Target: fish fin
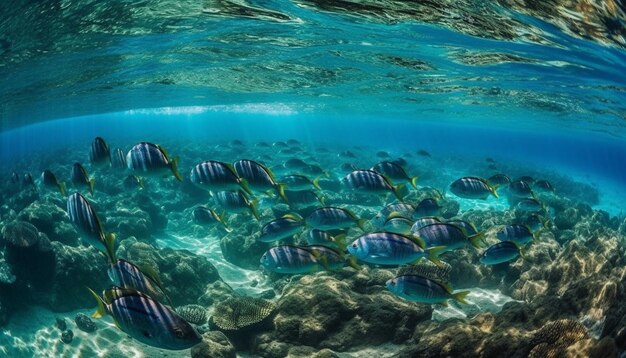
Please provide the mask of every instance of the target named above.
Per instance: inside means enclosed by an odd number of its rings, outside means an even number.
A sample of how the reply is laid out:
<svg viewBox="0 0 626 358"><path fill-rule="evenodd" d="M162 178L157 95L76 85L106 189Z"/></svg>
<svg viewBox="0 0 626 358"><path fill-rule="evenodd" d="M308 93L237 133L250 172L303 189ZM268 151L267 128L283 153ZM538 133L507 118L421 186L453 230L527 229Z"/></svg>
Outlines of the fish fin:
<svg viewBox="0 0 626 358"><path fill-rule="evenodd" d="M446 299L444 302L443 300L440 304L445 307L448 307L449 305Z"/></svg>
<svg viewBox="0 0 626 358"><path fill-rule="evenodd" d="M432 247L426 250L428 254L427 259L439 267L443 267L443 265L439 257L439 255L445 251L447 247L443 246L435 246L437 247Z"/></svg>
<svg viewBox="0 0 626 358"><path fill-rule="evenodd" d="M225 217L225 213L221 214L218 213L211 209L213 212L213 213L218 220L224 227L227 232L232 232L232 230L228 225L226 222Z"/></svg>
<svg viewBox="0 0 626 358"><path fill-rule="evenodd" d="M335 236L334 237L335 241L337 244L341 252L341 253L345 253L346 249L346 242L347 234L343 233Z"/></svg>
<svg viewBox="0 0 626 358"><path fill-rule="evenodd" d="M464 304L468 304L470 303L465 300L466 296L471 292L469 291L460 291L462 292L453 293L452 296L454 299L460 303Z"/></svg>
<svg viewBox="0 0 626 358"><path fill-rule="evenodd" d="M155 269L151 266L147 265L140 265L142 266L137 266L142 273L147 277L153 281L158 285L160 286L162 285L162 281L161 281L159 276Z"/></svg>
<svg viewBox="0 0 626 358"><path fill-rule="evenodd" d="M179 157L176 157L171 160L171 169L175 177L178 181L182 181L183 180L178 170L178 167Z"/></svg>
<svg viewBox="0 0 626 358"><path fill-rule="evenodd" d="M137 178L137 182L138 182L141 189L144 189L145 188L145 184L144 179L140 177L135 177Z"/></svg>
<svg viewBox="0 0 626 358"><path fill-rule="evenodd" d="M426 247L426 242L420 236L416 235L409 235L408 238L412 240L416 243L417 243L420 248L425 249Z"/></svg>
<svg viewBox="0 0 626 358"><path fill-rule="evenodd" d="M60 193L64 196L66 196L66 186L64 182L59 182L58 185L59 185L59 189Z"/></svg>
<svg viewBox="0 0 626 358"><path fill-rule="evenodd" d="M288 200L285 193L285 184L279 183L277 186L278 193L281 199L286 203L288 203Z"/></svg>
<svg viewBox="0 0 626 358"><path fill-rule="evenodd" d="M357 222L357 226L364 232L366 232L365 226L367 221L364 219L358 219Z"/></svg>
<svg viewBox="0 0 626 358"><path fill-rule="evenodd" d="M315 258L324 268L325 270L330 271L330 269L328 263L328 258L324 255L318 250L314 249L313 249L309 251Z"/></svg>
<svg viewBox="0 0 626 358"><path fill-rule="evenodd" d="M319 190L322 190L321 186L319 185L319 181L321 177L322 176L319 176L314 179L313 178L312 185Z"/></svg>
<svg viewBox="0 0 626 358"><path fill-rule="evenodd" d="M326 171L323 171L324 175L328 178L330 178L330 172L328 170L324 170Z"/></svg>
<svg viewBox="0 0 626 358"><path fill-rule="evenodd" d="M251 195L253 195L248 182L246 179L240 178L240 183L239 181L240 186L246 194L253 196Z"/></svg>
<svg viewBox="0 0 626 358"><path fill-rule="evenodd" d="M348 260L347 258L348 265L358 271L360 271L361 268L360 265L358 265L356 257L352 256L349 256Z"/></svg>
<svg viewBox="0 0 626 358"><path fill-rule="evenodd" d="M478 233L467 238L472 246L478 249L482 248L482 244L485 243L484 238L484 232L480 232L482 233Z"/></svg>
<svg viewBox="0 0 626 358"><path fill-rule="evenodd" d="M101 297L95 292L91 289L87 287L89 291L97 301L97 310L90 316L93 318L100 318L107 314L105 303Z"/></svg>
<svg viewBox="0 0 626 358"><path fill-rule="evenodd" d="M105 236L105 244L107 252L107 255L111 263L115 263L117 260L115 254L115 239L116 239L115 235L116 234L110 233Z"/></svg>
<svg viewBox="0 0 626 358"><path fill-rule="evenodd" d="M492 185L487 181L486 183L491 193L495 198L499 198L499 196L497 192L499 185Z"/></svg>
<svg viewBox="0 0 626 358"><path fill-rule="evenodd" d="M385 222L389 221L390 219L397 218L405 218L400 212L396 211L392 212L391 212L386 219Z"/></svg>
<svg viewBox="0 0 626 358"><path fill-rule="evenodd" d="M417 189L417 184L418 176L413 176L415 177L410 178L410 183L413 188Z"/></svg>
<svg viewBox="0 0 626 358"><path fill-rule="evenodd" d="M396 186L392 186L395 197L401 202L405 201L404 200L402 196L400 191L404 188L405 185L404 184L400 184Z"/></svg>
<svg viewBox="0 0 626 358"><path fill-rule="evenodd" d="M289 213L282 216L282 218L292 219L293 220L298 221L302 221L303 219L300 215L294 212L295 213Z"/></svg>
<svg viewBox="0 0 626 358"><path fill-rule="evenodd" d="M257 207L258 203L258 201L257 199L250 201L250 209L253 215L256 219L258 222L260 219L260 218Z"/></svg>
<svg viewBox="0 0 626 358"><path fill-rule="evenodd" d="M324 206L326 205L325 202L326 198L323 196L319 196L318 199L320 203Z"/></svg>
<svg viewBox="0 0 626 358"><path fill-rule="evenodd" d="M95 179L93 178L92 177L89 181L89 190L91 195L93 196L94 194L94 189Z"/></svg>

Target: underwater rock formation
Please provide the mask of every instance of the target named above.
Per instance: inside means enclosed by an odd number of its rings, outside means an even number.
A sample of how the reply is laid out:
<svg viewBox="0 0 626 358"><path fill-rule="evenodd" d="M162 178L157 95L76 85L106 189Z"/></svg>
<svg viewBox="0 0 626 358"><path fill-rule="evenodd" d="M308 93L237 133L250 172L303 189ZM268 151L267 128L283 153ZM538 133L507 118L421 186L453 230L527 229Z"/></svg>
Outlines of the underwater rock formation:
<svg viewBox="0 0 626 358"><path fill-rule="evenodd" d="M191 357L196 358L233 358L237 357L235 348L223 333L218 331L210 331L202 334L202 342L191 349Z"/></svg>
<svg viewBox="0 0 626 358"><path fill-rule="evenodd" d="M220 241L220 246L225 259L234 264L245 269L255 270L259 268L260 264L260 259L265 251L271 246L269 244L261 242L256 239L259 235L259 228L252 228L257 224L253 222L249 221L244 226L228 235ZM253 231L254 235L244 234ZM240 227L235 224L232 225L235 227Z"/></svg>
<svg viewBox="0 0 626 358"><path fill-rule="evenodd" d="M18 216L20 220L26 221L35 226L40 231L44 233L49 237L51 241L58 241L66 245L74 246L78 245L79 238L78 234L71 224L65 210L65 203L61 202L51 201L54 199L50 199L46 201L36 201L31 204L20 212Z"/></svg>
<svg viewBox="0 0 626 358"><path fill-rule="evenodd" d="M197 255L187 250L176 250L169 248L158 250L147 244L132 239L128 239L123 241L123 247L118 251L118 255L141 267L146 266L154 270L160 278L170 299L175 305L195 304L201 296L205 293L207 286L221 279L217 270L206 257Z"/></svg>

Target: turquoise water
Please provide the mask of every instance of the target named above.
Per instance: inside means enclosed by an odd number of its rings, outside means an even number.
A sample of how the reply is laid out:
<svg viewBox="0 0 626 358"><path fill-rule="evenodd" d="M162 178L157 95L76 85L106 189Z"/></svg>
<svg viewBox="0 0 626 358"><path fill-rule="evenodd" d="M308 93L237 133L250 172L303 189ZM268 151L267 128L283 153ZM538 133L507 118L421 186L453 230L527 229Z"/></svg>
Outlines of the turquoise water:
<svg viewBox="0 0 626 358"><path fill-rule="evenodd" d="M337 356L342 357L483 356L549 356L553 354L602 357L623 356L626 351L625 283L626 119L626 9L621 1L570 2L391 1L147 1L96 2L11 1L0 4L0 198L0 356L208 357L212 351L230 350L226 356L273 357ZM172 351L141 329L138 336L115 325L111 315L93 321L97 330L81 329L74 319L78 313L92 315L97 303L84 287L100 292L111 286L106 255L94 248L68 215L68 196L79 191L94 208L105 234L116 234L115 255L136 264L147 277L155 270L168 300L150 298L178 312L205 342ZM483 240L475 249L464 231L464 247L441 254L441 267L414 261L381 266L349 254L345 248L363 235L383 230L380 211L399 197L412 206L429 197L441 205L434 215L441 220L460 219L475 225ZM280 183L287 174L303 174L321 187L310 186L317 199L303 203L283 202L279 184L267 189L250 182L249 203L259 211L256 220L249 205L238 211L220 205L213 190L192 182L189 171L205 159L234 163L243 158L261 162ZM159 143L176 162L183 181L177 181L169 168L158 175L89 162L90 145L97 136L125 155L139 142ZM507 183L492 188L498 195L472 199L455 192L449 185L462 176L488 178L499 172L514 180L526 175L540 206L540 225L533 226ZM331 256L307 246L306 235L314 227L307 215L325 205L348 209L360 220L332 234L347 234L338 247L341 267L330 268ZM353 187L343 179L354 170L397 159L410 176L419 176L414 189L406 179L388 179L391 187L376 193ZM481 256L499 241L499 229L512 224L530 224L535 238L508 263L483 265ZM394 291L387 280L407 274L450 285L468 300L450 294L440 303L408 299ZM282 274L258 267L262 256L282 244L304 248L317 268L295 274ZM264 225L288 213L302 215L302 231L270 243L259 242ZM71 182L71 167L80 162L94 181L94 192ZM200 204L216 211L224 223L198 221L193 212ZM40 173L48 168L67 188L67 193L43 184ZM543 191L531 181L549 180L555 191ZM307 169L286 164L295 158L317 167ZM155 332L169 332L157 316ZM34 186L21 181L25 173L33 174ZM410 241L426 235L403 233ZM66 327L55 326L55 319L65 319ZM240 327L224 328L238 319ZM205 314L207 323L194 321Z"/></svg>

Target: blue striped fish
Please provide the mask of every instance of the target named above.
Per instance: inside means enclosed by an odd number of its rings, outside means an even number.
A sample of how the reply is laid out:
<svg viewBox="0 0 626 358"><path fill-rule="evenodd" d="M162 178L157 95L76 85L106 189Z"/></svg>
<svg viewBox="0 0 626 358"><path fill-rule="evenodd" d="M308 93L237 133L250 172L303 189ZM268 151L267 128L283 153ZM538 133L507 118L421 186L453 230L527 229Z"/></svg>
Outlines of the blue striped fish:
<svg viewBox="0 0 626 358"><path fill-rule="evenodd" d="M190 172L190 179L193 184L202 189L212 191L236 191L242 188L247 194L251 194L247 181L239 177L234 168L229 164L218 161L210 160L196 165Z"/></svg>
<svg viewBox="0 0 626 358"><path fill-rule="evenodd" d="M220 223L224 228L227 232L231 232L233 230L230 229L225 221L223 216L218 214L216 211L205 206L199 206L194 209L192 213L195 221L200 224L205 224L203 225L209 224Z"/></svg>
<svg viewBox="0 0 626 358"><path fill-rule="evenodd" d="M442 222L436 217L429 216L431 217L424 217L420 218L415 221L410 229L411 233L416 233L422 228L428 225L429 225Z"/></svg>
<svg viewBox="0 0 626 358"><path fill-rule="evenodd" d="M261 234L257 240L265 243L286 239L295 236L304 230L304 221L300 218L289 215L285 215L285 216L271 221L264 225L261 230Z"/></svg>
<svg viewBox="0 0 626 358"><path fill-rule="evenodd" d="M126 156L124 152L119 148L117 148L112 154L111 158L112 164L112 166L117 169L126 169L127 167Z"/></svg>
<svg viewBox="0 0 626 358"><path fill-rule="evenodd" d="M373 166L371 170L375 171L385 176L394 180L405 180L409 182L414 188L417 188L417 181L418 177L410 177L403 167L397 163L390 161L382 161Z"/></svg>
<svg viewBox="0 0 626 358"><path fill-rule="evenodd" d="M475 177L463 177L456 180L450 185L450 191L458 197L469 199L479 199L486 200L491 194L498 199L498 195L496 191L496 187L492 186L486 179Z"/></svg>
<svg viewBox="0 0 626 358"><path fill-rule="evenodd" d="M97 310L92 316L97 319L109 313L113 318L117 327L135 339L145 344L162 349L177 350L189 349L202 341L202 336L187 322L172 310L150 297L135 290L115 288L113 294L110 289L105 292L106 300L91 290L90 291L99 304Z"/></svg>
<svg viewBox="0 0 626 358"><path fill-rule="evenodd" d="M249 200L246 196L243 191L239 190L237 191L220 191L213 193L213 198L216 204L228 211L235 212L241 212L250 211L255 218L259 221L259 215L257 209L257 200Z"/></svg>
<svg viewBox="0 0 626 358"><path fill-rule="evenodd" d="M121 259L119 259L108 268L107 272L110 279L113 284L122 288L133 289L146 294L156 300L161 301L165 301L171 306L172 304L163 288L159 278L156 273L149 269L141 269L131 262Z"/></svg>
<svg viewBox="0 0 626 358"><path fill-rule="evenodd" d="M105 234L100 221L94 209L84 196L77 192L68 197L67 202L67 212L72 223L85 241L107 255L111 262L116 262L114 248L115 236L112 234Z"/></svg>
<svg viewBox="0 0 626 358"><path fill-rule="evenodd" d="M400 202L402 200L399 190L403 185L394 186L388 179L378 172L371 170L355 170L342 179L342 183L348 187L356 190L360 190L368 192L377 193L392 192Z"/></svg>
<svg viewBox="0 0 626 358"><path fill-rule="evenodd" d="M482 238L482 234L470 236L462 229L455 225L444 223L435 223L423 227L416 231L415 234L426 243L426 247L442 246L446 246L446 252L465 247L468 243L479 249Z"/></svg>
<svg viewBox="0 0 626 358"><path fill-rule="evenodd" d="M262 164L252 160L244 159L234 162L233 167L240 178L245 179L250 186L255 189L264 191L269 190L275 190L282 199L287 203L287 199L285 196L285 185L277 182L274 175L271 170Z"/></svg>
<svg viewBox="0 0 626 358"><path fill-rule="evenodd" d="M311 251L300 247L288 245L282 245L273 247L266 251L262 256L260 260L261 267L266 271L285 274L298 274L323 271L324 267Z"/></svg>
<svg viewBox="0 0 626 358"><path fill-rule="evenodd" d="M515 242L509 241L502 241L491 246L483 252L479 260L482 264L489 265L494 265L503 263L515 260L521 256L521 250L519 246Z"/></svg>
<svg viewBox="0 0 626 358"><path fill-rule="evenodd" d="M402 275L387 281L386 286L389 291L407 300L412 301L430 304L442 304L446 306L449 299L453 299L461 303L466 304L465 298L471 291L464 291L453 293L451 288L448 286L418 275Z"/></svg>
<svg viewBox="0 0 626 358"><path fill-rule="evenodd" d="M425 243L421 239L390 232L375 232L362 235L347 247L349 253L361 261L373 264L386 265L400 265L412 263L424 257L426 257L434 263L439 264L438 254L446 249L441 247L426 249Z"/></svg>
<svg viewBox="0 0 626 358"><path fill-rule="evenodd" d="M41 179L42 186L48 188L53 188L57 190L58 190L64 197L66 193L65 188L65 184L64 182L60 182L56 177L51 171L46 169L42 172Z"/></svg>
<svg viewBox="0 0 626 358"><path fill-rule="evenodd" d="M111 164L110 150L109 146L104 139L100 137L96 137L92 142L89 154L89 159L92 164L97 165Z"/></svg>
<svg viewBox="0 0 626 358"><path fill-rule="evenodd" d="M334 207L323 207L313 210L305 219L307 226L322 230L346 229L356 225L362 230L364 231L365 220L357 218L353 213L345 209Z"/></svg>
<svg viewBox="0 0 626 358"><path fill-rule="evenodd" d="M167 172L171 171L177 180L182 181L182 178L178 172L178 158L170 159L165 149L158 145L147 142L141 142L132 147L130 151L127 153L126 160L128 168L134 171L140 172L144 175L162 175Z"/></svg>
<svg viewBox="0 0 626 358"><path fill-rule="evenodd" d="M92 196L94 192L94 179L90 178L85 168L78 162L73 164L71 172L71 178L72 182L75 187L86 187L89 191Z"/></svg>

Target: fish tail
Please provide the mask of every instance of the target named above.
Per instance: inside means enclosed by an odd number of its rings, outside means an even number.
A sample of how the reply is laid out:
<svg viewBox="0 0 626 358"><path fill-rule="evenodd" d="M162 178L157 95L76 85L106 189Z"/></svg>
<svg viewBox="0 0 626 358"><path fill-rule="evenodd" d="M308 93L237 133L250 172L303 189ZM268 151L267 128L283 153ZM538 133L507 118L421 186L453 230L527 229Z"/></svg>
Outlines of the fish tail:
<svg viewBox="0 0 626 358"><path fill-rule="evenodd" d="M470 236L468 239L469 239L471 245L476 248L478 249L482 248L482 243L483 245L485 243L484 238L484 233L478 233L478 234Z"/></svg>
<svg viewBox="0 0 626 358"><path fill-rule="evenodd" d="M347 258L348 265L358 271L360 271L361 267L358 265L356 257L352 256L349 256L348 260Z"/></svg>
<svg viewBox="0 0 626 358"><path fill-rule="evenodd" d="M431 261L431 262L439 267L440 267L444 266L439 257L439 255L446 251L446 247L444 246L435 246L437 247L432 247L428 249L427 248L428 255L427 259Z"/></svg>
<svg viewBox="0 0 626 358"><path fill-rule="evenodd" d="M92 177L89 181L89 190L91 195L93 196L94 194L94 189L95 179L93 178Z"/></svg>
<svg viewBox="0 0 626 358"><path fill-rule="evenodd" d="M499 198L499 196L497 192L497 190L499 186L497 185L488 185L489 189L491 193L495 198Z"/></svg>
<svg viewBox="0 0 626 358"><path fill-rule="evenodd" d="M115 253L115 238L116 240L115 234L111 233L110 233L106 235L105 240L105 244L107 252L107 255L111 263L113 263L117 262L116 256Z"/></svg>
<svg viewBox="0 0 626 358"><path fill-rule="evenodd" d="M364 232L366 232L365 226L367 221L364 219L358 219L357 222L357 226Z"/></svg>
<svg viewBox="0 0 626 358"><path fill-rule="evenodd" d="M136 177L138 182L141 189L144 189L145 187L145 183L143 179L144 178Z"/></svg>
<svg viewBox="0 0 626 358"><path fill-rule="evenodd" d="M250 209L253 215L259 222L260 218L257 207L258 203L258 200L255 199L250 202Z"/></svg>
<svg viewBox="0 0 626 358"><path fill-rule="evenodd" d="M171 169L175 177L178 181L182 181L182 177L179 172L178 169L178 167L179 157L175 157L171 162Z"/></svg>
<svg viewBox="0 0 626 358"><path fill-rule="evenodd" d="M277 187L278 193L281 199L286 203L288 203L288 200L285 193L285 184L279 183Z"/></svg>
<svg viewBox="0 0 626 358"><path fill-rule="evenodd" d="M95 292L91 289L87 287L89 291L97 301L97 310L92 314L92 318L99 318L103 317L106 313L106 308L105 303L101 297Z"/></svg>
<svg viewBox="0 0 626 358"><path fill-rule="evenodd" d="M242 178L240 178L240 182L239 182L241 187L245 193L252 196L252 192L249 185L248 181Z"/></svg>
<svg viewBox="0 0 626 358"><path fill-rule="evenodd" d="M225 214L221 214L215 213L215 214L218 218L220 223L224 226L225 230L229 233L233 231L226 222L225 218Z"/></svg>
<svg viewBox="0 0 626 358"><path fill-rule="evenodd" d="M334 236L334 240L337 244L341 253L345 253L346 251L346 241L347 235L344 233Z"/></svg>
<svg viewBox="0 0 626 358"><path fill-rule="evenodd" d="M411 184L413 188L417 189L417 184L418 176L413 176L415 177L410 178L410 184Z"/></svg>
<svg viewBox="0 0 626 358"><path fill-rule="evenodd" d="M471 292L469 291L463 291L459 292L452 294L452 297L457 301L463 304L468 304L470 303L465 300L466 296Z"/></svg>
<svg viewBox="0 0 626 358"><path fill-rule="evenodd" d="M319 176L314 179L313 179L312 183L315 188L319 190L322 190L321 186L319 185L319 181L321 177L322 176Z"/></svg>
<svg viewBox="0 0 626 358"><path fill-rule="evenodd" d="M402 202L404 201L402 196L400 192L404 187L404 184L400 184L394 187L392 186L394 194L399 201Z"/></svg>
<svg viewBox="0 0 626 358"><path fill-rule="evenodd" d="M60 193L64 196L66 196L66 187L65 182L59 182L58 185L59 185L59 189Z"/></svg>

